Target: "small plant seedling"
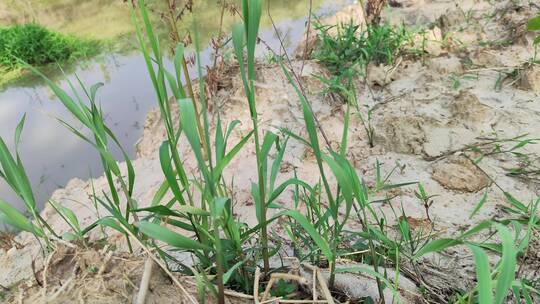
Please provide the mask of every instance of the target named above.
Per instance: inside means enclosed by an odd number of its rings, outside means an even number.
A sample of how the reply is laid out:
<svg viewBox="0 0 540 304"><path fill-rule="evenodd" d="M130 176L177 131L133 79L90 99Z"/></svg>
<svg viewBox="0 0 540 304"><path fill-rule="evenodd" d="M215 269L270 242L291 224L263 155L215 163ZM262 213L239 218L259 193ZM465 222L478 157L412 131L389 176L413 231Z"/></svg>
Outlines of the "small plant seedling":
<svg viewBox="0 0 540 304"><path fill-rule="evenodd" d="M536 62L537 58L537 52L538 46L540 43L540 14L535 17L530 19L527 24L527 30L533 32L537 35L536 36L533 41L533 43L535 50L533 58L533 62Z"/></svg>
<svg viewBox="0 0 540 304"><path fill-rule="evenodd" d="M527 30L532 31L535 33L536 33L536 37L534 39L533 44L538 45L536 44L540 44L540 14L537 15L537 16L530 19L527 24Z"/></svg>
<svg viewBox="0 0 540 304"><path fill-rule="evenodd" d="M478 79L478 75L470 73L466 73L461 75L455 74L457 73L454 73L450 74L449 79L451 83L451 87L455 90L459 90L461 88L463 79L464 80L473 80Z"/></svg>
<svg viewBox="0 0 540 304"><path fill-rule="evenodd" d="M272 290L271 291L271 295L275 297L282 297L280 298L286 299L287 297L298 289L298 286L295 284L287 281L283 279L279 279Z"/></svg>
<svg viewBox="0 0 540 304"><path fill-rule="evenodd" d="M424 207L427 219L431 222L432 222L429 211L430 207L433 205L434 201L433 202L433 197L435 197L438 195L428 195L424 188L422 184L418 183L418 191L414 192L416 197L420 200Z"/></svg>

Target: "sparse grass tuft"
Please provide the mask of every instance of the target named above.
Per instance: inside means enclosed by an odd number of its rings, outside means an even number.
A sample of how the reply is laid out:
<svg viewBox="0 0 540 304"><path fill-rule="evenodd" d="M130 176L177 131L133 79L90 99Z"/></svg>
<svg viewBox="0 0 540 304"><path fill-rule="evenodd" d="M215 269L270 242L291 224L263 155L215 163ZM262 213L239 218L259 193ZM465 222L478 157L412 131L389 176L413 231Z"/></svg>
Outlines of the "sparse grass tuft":
<svg viewBox="0 0 540 304"><path fill-rule="evenodd" d="M333 26L317 24L316 27L318 34L319 41L314 53L314 58L321 62L333 75L341 75L346 73L351 69L355 69L359 67L365 67L371 62L378 64L382 64L391 65L402 50L402 48L409 39L409 35L404 27L396 27L386 24L380 26L368 25L365 29L351 22Z"/></svg>

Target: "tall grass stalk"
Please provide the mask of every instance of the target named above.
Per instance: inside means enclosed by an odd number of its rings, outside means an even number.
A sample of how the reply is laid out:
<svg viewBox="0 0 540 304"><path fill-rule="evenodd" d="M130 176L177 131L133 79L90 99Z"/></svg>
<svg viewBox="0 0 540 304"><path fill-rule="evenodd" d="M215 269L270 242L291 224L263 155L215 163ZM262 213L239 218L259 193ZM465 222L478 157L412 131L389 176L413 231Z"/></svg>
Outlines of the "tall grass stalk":
<svg viewBox="0 0 540 304"><path fill-rule="evenodd" d="M205 112L199 111L194 92L191 77L190 77L186 59L184 53L182 52L177 53L178 49L173 47L173 52L176 56L175 61L177 61L181 64L187 90L188 96L192 99L197 117L196 121L199 133L200 138L203 139L203 127L199 116ZM179 35L177 24L176 6L175 1L168 0L164 0L168 9L166 19L167 19L170 32L172 39L173 45L179 45L181 42L180 33ZM208 141L201 141L204 148L203 151L207 151ZM181 79L179 74L176 75L178 81Z"/></svg>
<svg viewBox="0 0 540 304"><path fill-rule="evenodd" d="M264 269L264 273L269 273L269 253L268 244L267 219L267 209L265 195L265 180L263 164L263 155L261 151L260 135L258 125L258 117L255 96L255 87L254 82L256 77L255 72L255 51L258 35L261 13L261 0L242 0L242 7L244 24L243 27L237 23L233 29L233 42L236 55L240 68L240 72L243 83L245 93L247 97L249 106L250 114L253 126L256 156L258 179L258 191L255 200L257 208L257 213L261 236L260 239ZM244 59L244 44L247 48L247 68Z"/></svg>
<svg viewBox="0 0 540 304"><path fill-rule="evenodd" d="M143 0L139 1L140 15L143 21L145 33L151 49L146 48L146 42L134 11L133 16L141 48L156 94L161 113L167 132L167 139L160 148L160 161L167 183L162 193L170 189L175 198L164 206L158 205L161 198L156 199L154 206L145 210L153 212L156 219L165 216L178 216L189 221L167 220L169 224L194 233L197 241L184 237L160 225L159 221L143 222L139 225L142 232L148 236L162 241L174 247L192 252L205 268L213 269L216 273L217 295L218 303L224 303L225 284L232 276L241 283L246 291L250 286L245 265L246 260L243 244L251 238L252 231L244 231L244 225L233 218L231 199L227 197L226 187L222 183L222 173L227 165L249 140L253 132L248 133L231 149L227 151L227 141L231 133L238 124L237 120L224 129L218 117L214 144L215 152L212 156L210 141L210 123L207 112L204 84L199 54L197 29L195 29L195 40L199 78L199 98L202 108L199 114L197 110L194 99L186 96L181 78L183 54L183 45L177 45L174 61L175 73L170 73L164 68L158 40L153 32ZM176 147L181 135L185 135L197 163L199 177L188 178L179 153ZM180 126L174 126L167 90L167 83L179 108L180 116ZM201 193L200 204L195 203L193 191ZM173 211L169 209L177 201L182 211Z"/></svg>

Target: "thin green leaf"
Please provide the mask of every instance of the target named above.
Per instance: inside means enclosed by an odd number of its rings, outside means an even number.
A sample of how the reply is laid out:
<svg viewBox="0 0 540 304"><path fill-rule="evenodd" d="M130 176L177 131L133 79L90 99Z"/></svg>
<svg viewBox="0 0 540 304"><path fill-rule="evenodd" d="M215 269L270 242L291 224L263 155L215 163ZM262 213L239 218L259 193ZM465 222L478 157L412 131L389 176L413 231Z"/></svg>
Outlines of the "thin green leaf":
<svg viewBox="0 0 540 304"><path fill-rule="evenodd" d="M438 252L450 247L452 247L464 243L460 240L447 238L442 238L444 239L438 239L431 241L424 246L414 254L413 258L416 259L429 253L434 252Z"/></svg>
<svg viewBox="0 0 540 304"><path fill-rule="evenodd" d="M479 304L489 304L493 303L492 282L490 270L489 261L486 253L482 249L478 247L473 245L469 245L469 247L473 253L475 259L476 267L476 271L478 284L477 288L479 297Z"/></svg>
<svg viewBox="0 0 540 304"><path fill-rule="evenodd" d="M500 304L504 302L510 289L515 277L517 252L515 248L513 239L509 229L502 225L497 225L497 229L502 241L502 255L500 264L499 275L497 278L495 298L495 303Z"/></svg>
<svg viewBox="0 0 540 304"><path fill-rule="evenodd" d="M144 211L157 214L163 216L172 216L183 217L182 213L189 214L204 216L209 216L210 214L209 212L199 208L192 206L186 205L176 206L174 210L162 205L157 206L147 207L134 210L132 211L139 212L144 212Z"/></svg>
<svg viewBox="0 0 540 304"><path fill-rule="evenodd" d="M487 199L488 190L486 188L486 190L480 200L471 214L470 213L469 219L470 219L476 215L477 213L482 207L486 201Z"/></svg>
<svg viewBox="0 0 540 304"><path fill-rule="evenodd" d="M24 114L17 126L15 132L15 151L17 151L20 142L22 131L23 130L26 117L26 114Z"/></svg>
<svg viewBox="0 0 540 304"><path fill-rule="evenodd" d="M319 233L315 228L308 220L306 217L297 211L293 210L289 210L284 213L284 215L291 217L297 221L306 231L317 245L323 254L329 261L333 260L333 254L328 243L321 237Z"/></svg>
<svg viewBox="0 0 540 304"><path fill-rule="evenodd" d="M4 219L7 223L16 228L20 230L29 232L34 233L42 237L42 232L37 229L25 216L16 209L6 202L0 199L0 211L5 215Z"/></svg>
<svg viewBox="0 0 540 304"><path fill-rule="evenodd" d="M527 25L527 30L531 31L535 31L540 30L540 16L538 16L533 18L532 18L528 20Z"/></svg>
<svg viewBox="0 0 540 304"><path fill-rule="evenodd" d="M210 250L211 248L196 241L192 239L179 234L157 224L152 223L150 222L142 221L138 223L138 225L140 230L145 234L150 237L164 242L174 247L187 250Z"/></svg>

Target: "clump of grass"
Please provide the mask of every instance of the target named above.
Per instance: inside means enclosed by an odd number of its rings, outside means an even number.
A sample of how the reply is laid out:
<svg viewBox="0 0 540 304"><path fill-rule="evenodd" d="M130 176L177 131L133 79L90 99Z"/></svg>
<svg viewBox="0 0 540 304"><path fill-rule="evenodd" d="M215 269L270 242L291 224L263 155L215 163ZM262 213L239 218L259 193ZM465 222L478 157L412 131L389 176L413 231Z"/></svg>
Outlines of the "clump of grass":
<svg viewBox="0 0 540 304"><path fill-rule="evenodd" d="M411 36L404 26L397 27L387 24L382 25L370 24L364 27L355 24L351 22L332 26L318 24L314 25L318 33L318 44L315 49L313 57L329 70L330 75L317 77L326 87L324 94L337 94L345 101L355 106L367 133L370 147L374 146L375 131L371 121L373 109L367 106L367 111L362 111L359 106L354 80L359 76L367 77L367 68L370 63L390 65L395 64L395 58L402 53L405 45L411 42Z"/></svg>
<svg viewBox="0 0 540 304"><path fill-rule="evenodd" d="M380 26L376 25L369 25L365 28L354 24L351 22L333 26L317 24L314 26L318 32L318 44L314 53L314 58L321 62L332 74L337 75L345 74L349 69L357 67L364 67L371 62L378 64L393 64L394 60L402 50L402 48L409 39L409 35L404 27L396 27L386 24Z"/></svg>
<svg viewBox="0 0 540 304"><path fill-rule="evenodd" d="M3 75L0 79L0 83L4 83L21 76L24 67L20 60L35 66L42 66L54 63L64 63L71 62L78 59L91 57L99 52L100 46L99 42L79 38L54 32L40 25L33 23L28 24L18 25L7 27L0 27L0 69Z"/></svg>
<svg viewBox="0 0 540 304"><path fill-rule="evenodd" d="M17 58L21 59L30 64L35 65L43 65L51 63L62 62L74 59L86 57L96 54L99 49L99 45L95 42L57 33L35 23L19 25L8 27L0 27L0 65L10 69L21 67Z"/></svg>

